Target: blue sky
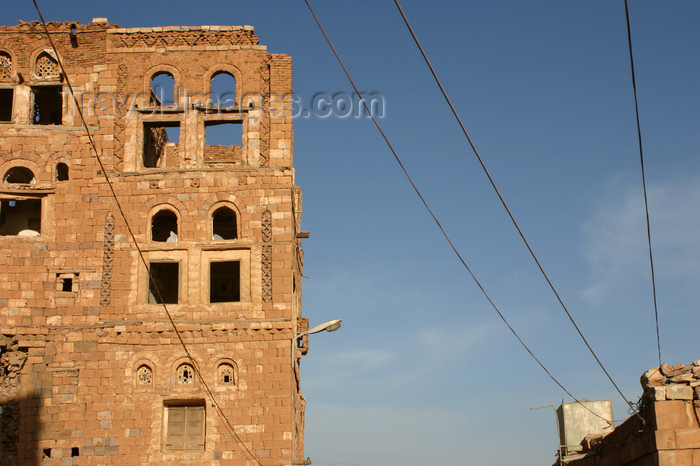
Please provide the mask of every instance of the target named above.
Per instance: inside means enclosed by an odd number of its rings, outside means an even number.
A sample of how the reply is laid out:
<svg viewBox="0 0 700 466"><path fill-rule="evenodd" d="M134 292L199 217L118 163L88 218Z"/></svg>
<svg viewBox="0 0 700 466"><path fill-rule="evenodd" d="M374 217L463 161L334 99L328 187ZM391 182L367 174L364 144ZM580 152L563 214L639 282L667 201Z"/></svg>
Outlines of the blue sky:
<svg viewBox="0 0 700 466"><path fill-rule="evenodd" d="M558 403L566 396L523 351L460 266L407 182L368 118L311 117L295 120L295 165L304 196L303 228L312 231L305 244L304 312L314 324L341 316L344 326L337 333L312 335L310 353L303 359L303 390L308 399L306 452L316 464L389 465L551 465L556 447L554 412L529 408ZM635 402L641 394L639 375L657 363L656 344L623 0L521 2L512 0L450 2L403 0L402 4L464 122L525 233L577 322L626 396ZM381 122L412 175L477 276L521 336L561 382L579 398L613 400L615 419L628 418L627 409L582 343L537 270L468 147L391 1L316 1L312 3L361 90L382 94L386 107ZM683 0L630 0L656 271L663 360L672 364L699 359L700 247L700 59L700 3ZM254 25L263 45L294 57L294 88L307 106L316 94L352 91L302 1L227 2L125 1L114 3L90 1L41 2L46 19L88 21L102 15L124 27L209 24ZM37 19L31 1L5 5L3 23Z"/></svg>

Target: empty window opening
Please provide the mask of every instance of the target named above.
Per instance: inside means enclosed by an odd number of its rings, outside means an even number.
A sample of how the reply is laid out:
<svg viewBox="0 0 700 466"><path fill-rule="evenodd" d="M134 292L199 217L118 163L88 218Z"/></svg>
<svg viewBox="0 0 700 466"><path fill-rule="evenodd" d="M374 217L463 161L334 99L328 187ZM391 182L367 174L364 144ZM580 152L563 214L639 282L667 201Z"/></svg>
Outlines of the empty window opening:
<svg viewBox="0 0 700 466"><path fill-rule="evenodd" d="M71 457L78 457L79 455L79 448L77 447L72 447L71 450Z"/></svg>
<svg viewBox="0 0 700 466"><path fill-rule="evenodd" d="M0 89L0 121L12 121L13 100L13 96L14 92L13 89Z"/></svg>
<svg viewBox="0 0 700 466"><path fill-rule="evenodd" d="M77 291L78 287L78 281L79 273L56 273L56 290L63 292L71 292Z"/></svg>
<svg viewBox="0 0 700 466"><path fill-rule="evenodd" d="M165 406L164 411L165 419L165 447L168 449L185 450L200 450L204 449L205 435L205 406L201 404L194 406Z"/></svg>
<svg viewBox="0 0 700 466"><path fill-rule="evenodd" d="M223 363L218 366L218 381L222 384L234 384L234 370L232 365L227 363Z"/></svg>
<svg viewBox="0 0 700 466"><path fill-rule="evenodd" d="M180 135L180 127L179 122L159 122L157 123L144 123L144 132L143 165L146 168L155 168L178 167L178 147Z"/></svg>
<svg viewBox="0 0 700 466"><path fill-rule="evenodd" d="M159 72L152 77L151 84L151 96L152 104L157 107L164 106L175 106L175 96L174 87L175 81L173 75L168 72Z"/></svg>
<svg viewBox="0 0 700 466"><path fill-rule="evenodd" d="M35 177L32 171L25 167L18 166L9 169L6 173L4 178L4 182L6 183L35 184Z"/></svg>
<svg viewBox="0 0 700 466"><path fill-rule="evenodd" d="M152 304L178 304L179 280L179 263L175 262L151 262L149 267L150 271L148 302Z"/></svg>
<svg viewBox="0 0 700 466"><path fill-rule="evenodd" d="M73 290L73 282L72 278L63 278L62 281L62 287L61 291L68 292L72 292Z"/></svg>
<svg viewBox="0 0 700 466"><path fill-rule="evenodd" d="M178 219L176 214L169 210L161 210L152 217L152 226L151 231L152 237L152 241L161 242L178 242Z"/></svg>
<svg viewBox="0 0 700 466"><path fill-rule="evenodd" d="M210 262L210 303L229 302L240 302L240 261L224 261L222 262Z"/></svg>
<svg viewBox="0 0 700 466"><path fill-rule="evenodd" d="M33 124L42 125L58 125L62 124L62 86L39 86L32 89L34 100L34 111L32 119Z"/></svg>
<svg viewBox="0 0 700 466"><path fill-rule="evenodd" d="M42 458L51 458L51 448L44 448L42 451Z"/></svg>
<svg viewBox="0 0 700 466"><path fill-rule="evenodd" d="M152 384L153 378L152 369L147 365L141 365L137 372L137 380L139 385L148 385Z"/></svg>
<svg viewBox="0 0 700 466"><path fill-rule="evenodd" d="M0 236L39 236L41 233L41 199L2 199L0 202Z"/></svg>
<svg viewBox="0 0 700 466"><path fill-rule="evenodd" d="M6 52L0 52L0 80L8 80L12 78L12 59L10 55Z"/></svg>
<svg viewBox="0 0 700 466"><path fill-rule="evenodd" d="M67 164L61 162L56 165L56 181L65 181L69 180L69 168Z"/></svg>
<svg viewBox="0 0 700 466"><path fill-rule="evenodd" d="M211 106L221 109L233 108L236 104L236 100L235 92L236 82L234 76L227 72L218 72L213 75L211 80L210 91Z"/></svg>
<svg viewBox="0 0 700 466"><path fill-rule="evenodd" d="M237 238L237 228L236 215L234 211L227 207L220 207L212 214L212 239L217 240L228 240Z"/></svg>
<svg viewBox="0 0 700 466"><path fill-rule="evenodd" d="M209 161L233 161L242 159L242 121L230 121L209 121L205 122L205 159Z"/></svg>

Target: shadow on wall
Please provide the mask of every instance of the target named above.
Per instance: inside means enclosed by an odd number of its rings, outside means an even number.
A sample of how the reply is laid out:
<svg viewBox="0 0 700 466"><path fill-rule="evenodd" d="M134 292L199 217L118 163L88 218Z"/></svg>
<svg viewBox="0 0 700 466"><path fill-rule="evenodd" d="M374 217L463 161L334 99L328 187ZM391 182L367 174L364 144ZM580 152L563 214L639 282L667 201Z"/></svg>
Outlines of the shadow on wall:
<svg viewBox="0 0 700 466"><path fill-rule="evenodd" d="M28 466L39 465L42 461L42 457L51 451L40 451L38 444L41 431L38 414L41 401L41 396L29 396L5 400L0 403L0 466L12 466L20 464ZM1 379L5 374L0 374ZM5 369L0 366L0 370Z"/></svg>

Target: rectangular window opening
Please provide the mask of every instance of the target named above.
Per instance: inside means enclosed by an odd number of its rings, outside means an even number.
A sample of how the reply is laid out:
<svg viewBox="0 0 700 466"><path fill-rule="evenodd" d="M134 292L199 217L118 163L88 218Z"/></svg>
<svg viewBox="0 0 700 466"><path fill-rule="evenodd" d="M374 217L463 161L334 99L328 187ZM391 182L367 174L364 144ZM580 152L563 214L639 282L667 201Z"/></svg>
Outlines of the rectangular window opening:
<svg viewBox="0 0 700 466"><path fill-rule="evenodd" d="M178 150L180 135L180 123L176 121L174 122L162 122L144 123L144 142L142 163L144 168L158 168L177 167L179 162Z"/></svg>
<svg viewBox="0 0 700 466"><path fill-rule="evenodd" d="M0 121L8 122L12 121L13 99L13 89L0 89Z"/></svg>
<svg viewBox="0 0 700 466"><path fill-rule="evenodd" d="M51 458L51 448L44 448L42 452L42 458Z"/></svg>
<svg viewBox="0 0 700 466"><path fill-rule="evenodd" d="M38 125L62 125L62 86L39 86L32 89L34 100L34 107L32 123Z"/></svg>
<svg viewBox="0 0 700 466"><path fill-rule="evenodd" d="M150 272L148 303L153 304L177 304L179 292L179 263L175 262L151 262L149 266Z"/></svg>
<svg viewBox="0 0 700 466"><path fill-rule="evenodd" d="M64 278L62 281L62 291L67 292L72 292L73 290L73 282L72 278Z"/></svg>
<svg viewBox="0 0 700 466"><path fill-rule="evenodd" d="M173 404L164 406L165 423L165 446L167 449L180 450L203 450L205 438L205 407L203 404L191 405L177 405Z"/></svg>
<svg viewBox="0 0 700 466"><path fill-rule="evenodd" d="M205 122L205 161L232 161L241 160L242 156L242 140L243 128L242 121L225 121L211 121Z"/></svg>
<svg viewBox="0 0 700 466"><path fill-rule="evenodd" d="M2 199L0 202L0 236L39 236L41 233L41 199Z"/></svg>
<svg viewBox="0 0 700 466"><path fill-rule="evenodd" d="M210 303L229 302L240 302L240 261L224 261L222 262L210 262Z"/></svg>
<svg viewBox="0 0 700 466"><path fill-rule="evenodd" d="M79 455L79 448L77 447L72 447L71 450L71 457L78 457Z"/></svg>

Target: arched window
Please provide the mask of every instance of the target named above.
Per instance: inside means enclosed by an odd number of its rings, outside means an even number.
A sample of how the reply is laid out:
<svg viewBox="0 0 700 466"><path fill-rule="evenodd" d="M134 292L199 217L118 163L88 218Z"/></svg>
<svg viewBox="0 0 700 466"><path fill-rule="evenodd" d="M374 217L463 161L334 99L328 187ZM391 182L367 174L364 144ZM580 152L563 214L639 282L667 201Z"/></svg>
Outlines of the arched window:
<svg viewBox="0 0 700 466"><path fill-rule="evenodd" d="M69 169L67 164L61 162L56 165L56 181L65 181L69 180Z"/></svg>
<svg viewBox="0 0 700 466"><path fill-rule="evenodd" d="M144 364L139 367L137 371L137 383L140 385L149 385L153 383L153 378L152 369L148 365Z"/></svg>
<svg viewBox="0 0 700 466"><path fill-rule="evenodd" d="M174 76L170 73L166 71L160 71L153 75L151 82L151 98L153 106L171 106L175 105L175 91L174 87L175 83Z"/></svg>
<svg viewBox="0 0 700 466"><path fill-rule="evenodd" d="M215 240L228 240L237 238L237 230L236 215L234 211L228 207L222 206L214 211L212 218L212 238Z"/></svg>
<svg viewBox="0 0 700 466"><path fill-rule="evenodd" d="M34 73L37 77L41 79L56 78L59 76L59 68L57 60L55 59L46 52L41 52L43 53L39 54L36 60Z"/></svg>
<svg viewBox="0 0 700 466"><path fill-rule="evenodd" d="M235 385L235 380L234 369L232 365L227 363L223 363L218 366L217 371L217 379L220 384L229 385Z"/></svg>
<svg viewBox="0 0 700 466"><path fill-rule="evenodd" d="M236 97L235 92L236 82L234 76L228 72L220 71L212 75L210 86L210 93L211 105L221 108L232 108L236 103Z"/></svg>
<svg viewBox="0 0 700 466"><path fill-rule="evenodd" d="M4 178L4 182L6 183L35 184L35 178L33 172L29 169L25 167L17 166L9 169L6 173Z"/></svg>
<svg viewBox="0 0 700 466"><path fill-rule="evenodd" d="M178 242L178 219L176 214L170 210L164 209L153 215L151 223L151 237L152 241L161 242Z"/></svg>
<svg viewBox="0 0 700 466"><path fill-rule="evenodd" d="M194 381L194 371L192 367L188 364L183 364L178 367L176 374L176 379L178 384L192 384Z"/></svg>
<svg viewBox="0 0 700 466"><path fill-rule="evenodd" d="M8 53L0 51L0 80L8 80L12 78L12 58Z"/></svg>

